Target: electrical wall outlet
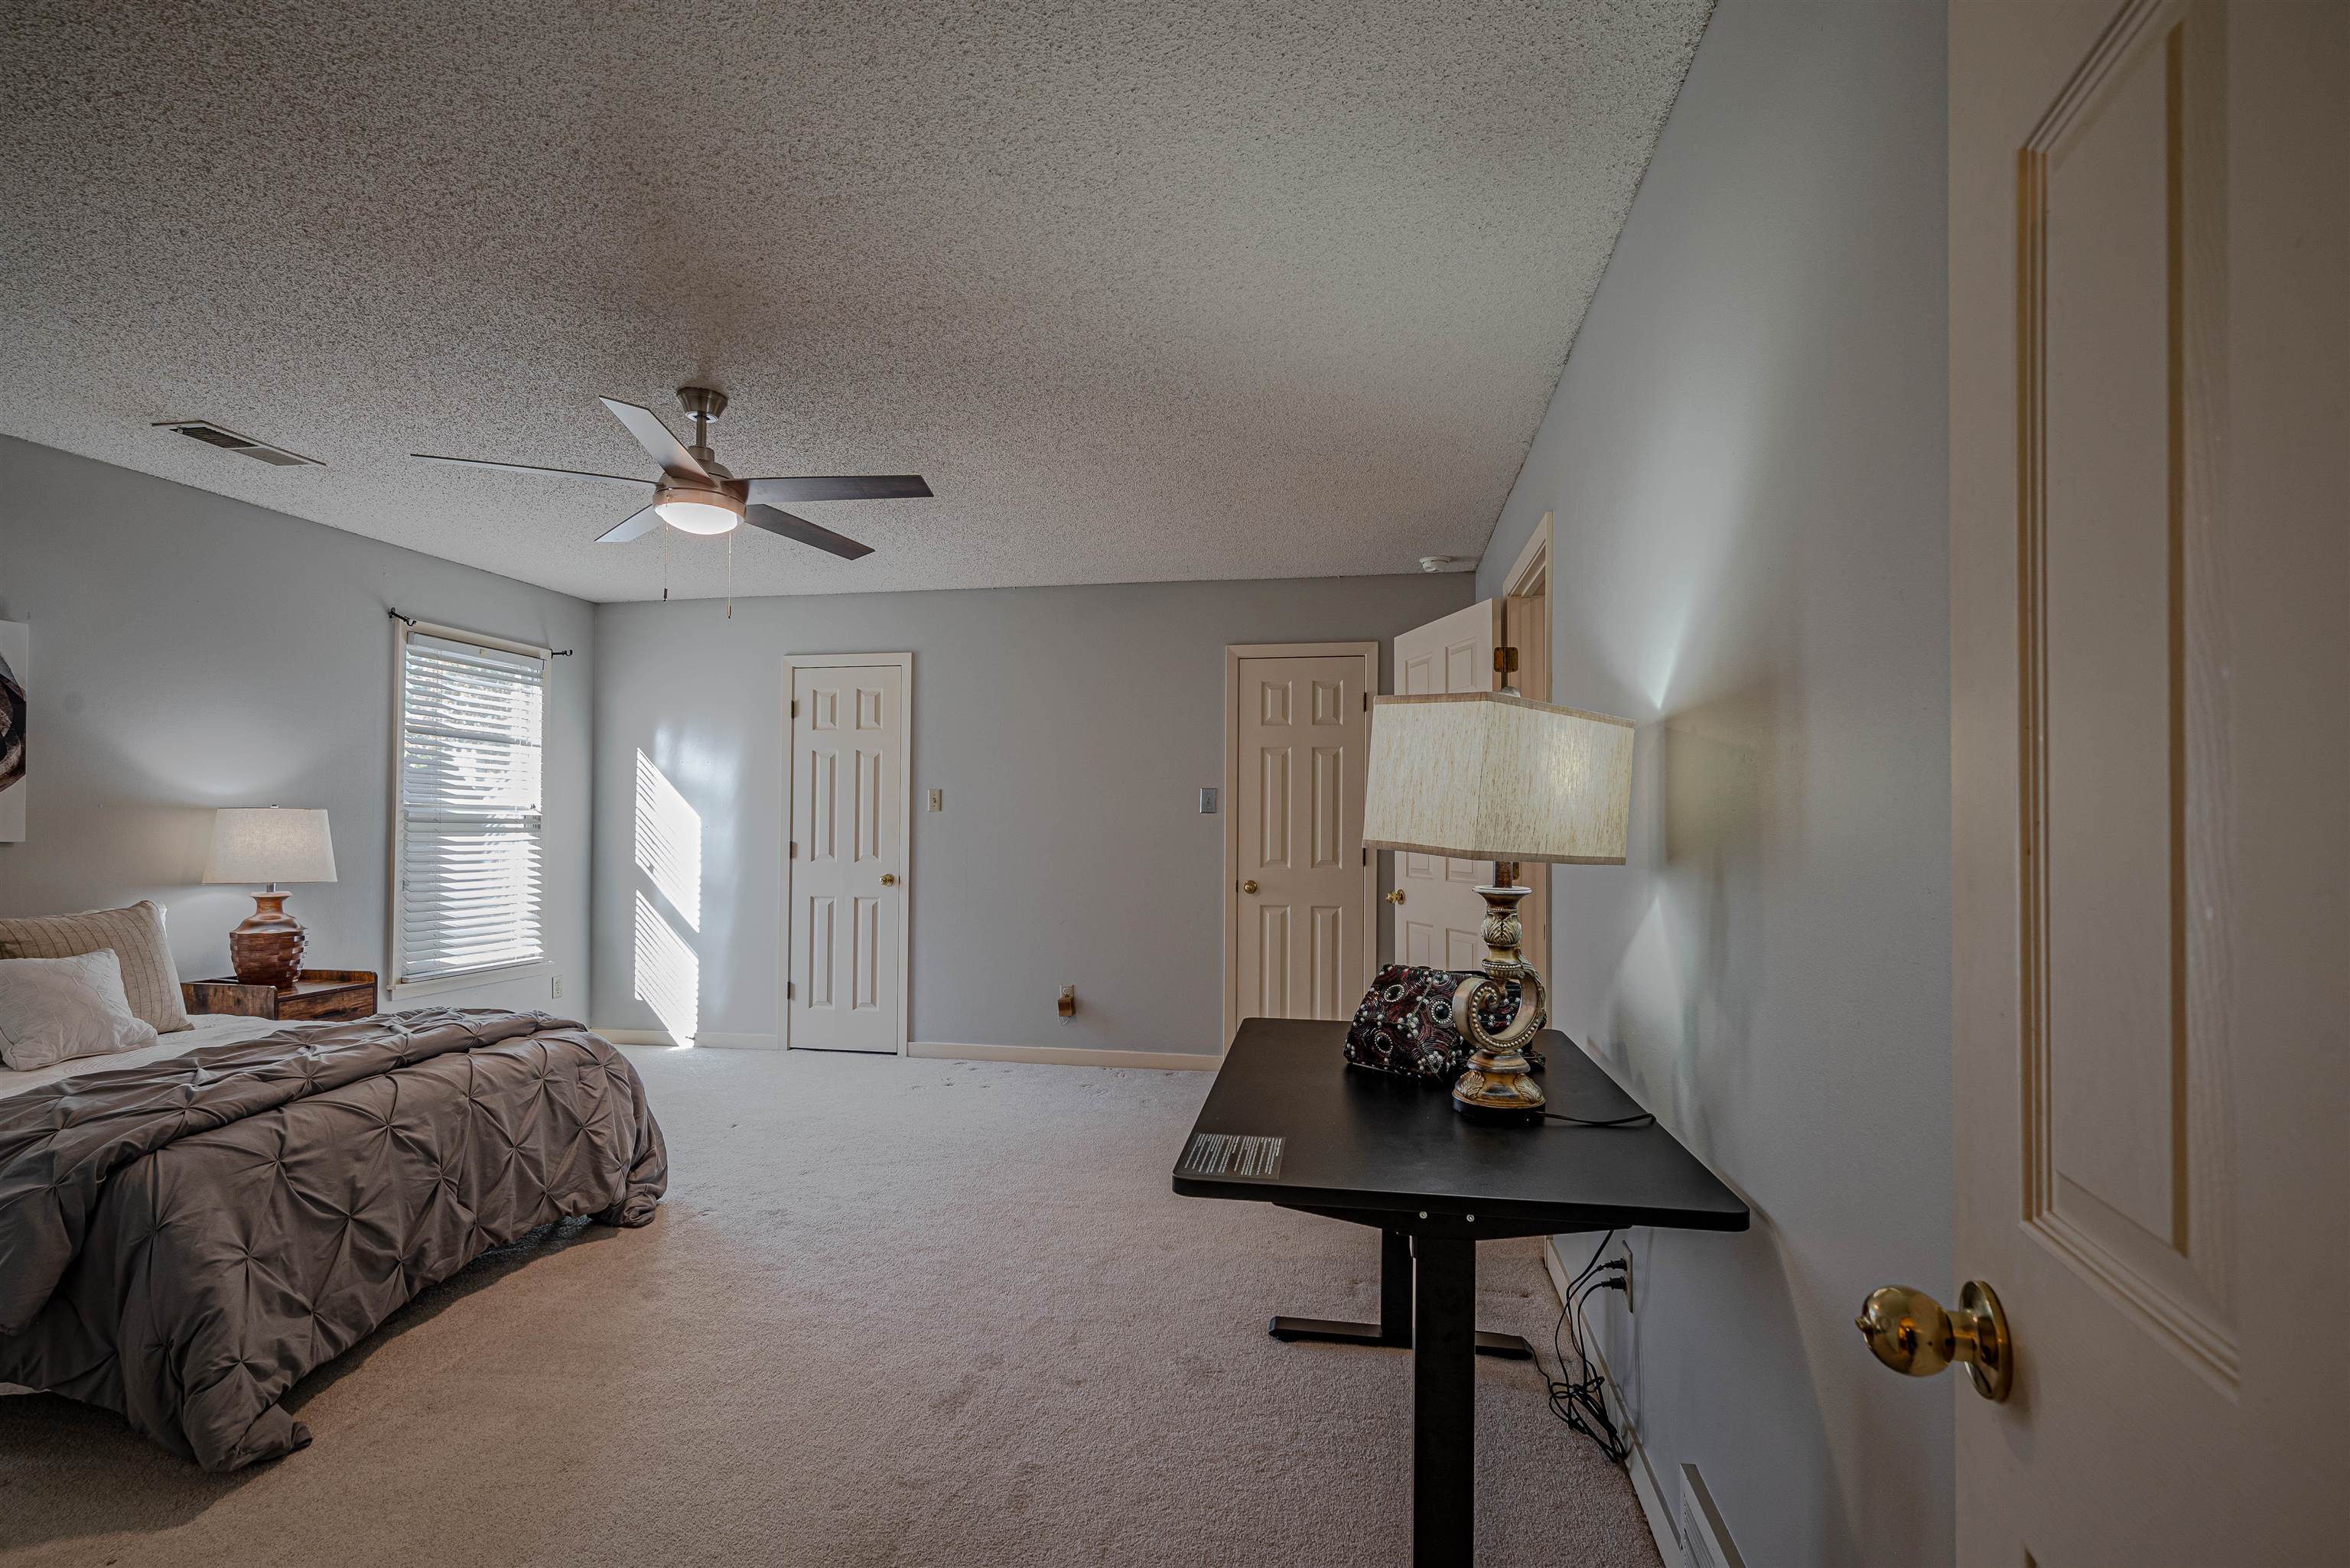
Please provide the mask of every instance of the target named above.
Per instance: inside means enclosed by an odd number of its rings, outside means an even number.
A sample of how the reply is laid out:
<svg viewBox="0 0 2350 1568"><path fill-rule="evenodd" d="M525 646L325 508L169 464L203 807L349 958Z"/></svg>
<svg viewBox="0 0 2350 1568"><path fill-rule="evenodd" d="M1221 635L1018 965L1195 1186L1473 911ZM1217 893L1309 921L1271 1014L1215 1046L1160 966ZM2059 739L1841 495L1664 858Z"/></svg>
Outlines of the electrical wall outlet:
<svg viewBox="0 0 2350 1568"><path fill-rule="evenodd" d="M928 792L928 810L934 813L942 811L942 803L943 792L941 788L931 788Z"/></svg>
<svg viewBox="0 0 2350 1568"><path fill-rule="evenodd" d="M1623 1259L1623 1271L1622 1275L1625 1309L1628 1315L1636 1311L1636 1298L1634 1293L1633 1263L1631 1255L1627 1251Z"/></svg>
<svg viewBox="0 0 2350 1568"><path fill-rule="evenodd" d="M1074 1017L1076 1009L1076 986L1071 984L1061 987L1056 1005L1058 1015L1064 1022Z"/></svg>
<svg viewBox="0 0 2350 1568"><path fill-rule="evenodd" d="M558 974L549 977L549 992L550 999L560 999L563 995L563 977Z"/></svg>

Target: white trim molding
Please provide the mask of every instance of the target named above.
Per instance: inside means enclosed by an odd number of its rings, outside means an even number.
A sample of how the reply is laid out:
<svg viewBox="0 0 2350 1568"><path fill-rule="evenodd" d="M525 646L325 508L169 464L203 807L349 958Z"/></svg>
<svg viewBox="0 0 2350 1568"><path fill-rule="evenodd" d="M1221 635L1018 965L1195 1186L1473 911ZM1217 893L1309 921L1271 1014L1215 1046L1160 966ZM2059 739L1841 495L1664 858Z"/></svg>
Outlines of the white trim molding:
<svg viewBox="0 0 2350 1568"><path fill-rule="evenodd" d="M1539 575L1546 578L1553 534L1554 514L1546 511L1523 546L1499 587L1503 597L1525 595L1529 583Z"/></svg>
<svg viewBox="0 0 2350 1568"><path fill-rule="evenodd" d="M790 1046L791 1001L785 991L791 972L791 889L794 864L788 846L792 844L795 718L792 710L797 669L897 668L901 675L901 721L903 727L898 794L900 849L899 931L897 1054L910 1054L910 930L916 883L912 865L911 799L914 771L914 670L911 651L867 653L790 653L782 658L781 728L784 820L781 826L788 853L780 867L779 961L777 974L779 1028L775 1041L786 1048ZM704 1036L702 1043L714 1043L718 1037Z"/></svg>
<svg viewBox="0 0 2350 1568"><path fill-rule="evenodd" d="M1024 1064L1164 1071L1215 1071L1221 1064L1221 1057L1206 1054L1110 1049L912 1042L905 1054L912 1058L1020 1063ZM730 1050L781 1050L785 1043L775 1034L706 1033L682 1040L666 1030L591 1027L592 1031L615 1044ZM852 1056L859 1053L827 1053Z"/></svg>
<svg viewBox="0 0 2350 1568"><path fill-rule="evenodd" d="M705 1049L775 1051L782 1048L782 1040L776 1034L707 1032L682 1038L664 1030L610 1028L589 1025L591 1031L615 1044L671 1047L691 1046Z"/></svg>
<svg viewBox="0 0 2350 1568"><path fill-rule="evenodd" d="M442 993L470 990L556 973L560 966L551 958L543 958L492 969L465 971L414 981L385 981L384 989L387 1000L398 1002Z"/></svg>
<svg viewBox="0 0 2350 1568"><path fill-rule="evenodd" d="M666 1031L657 1030L613 1028L589 1025L590 1031L614 1044L669 1047L675 1047L692 1044L691 1039L681 1039Z"/></svg>
<svg viewBox="0 0 2350 1568"><path fill-rule="evenodd" d="M1684 1562L1681 1544L1652 1468L1635 1425L1622 1403L1620 1385L1607 1365L1596 1335L1588 1348L1592 1360L1605 1381L1603 1395L1612 1417L1630 1446L1629 1459L1626 1467L1662 1563L1671 1566ZM1557 1237L1544 1236L1541 1251L1544 1268L1555 1293L1564 1303L1567 1287L1575 1271L1569 1267L1557 1250Z"/></svg>
<svg viewBox="0 0 2350 1568"><path fill-rule="evenodd" d="M1215 1072L1222 1058L1212 1054L1089 1048L913 1042L907 1054L919 1058L1022 1063L1073 1066Z"/></svg>

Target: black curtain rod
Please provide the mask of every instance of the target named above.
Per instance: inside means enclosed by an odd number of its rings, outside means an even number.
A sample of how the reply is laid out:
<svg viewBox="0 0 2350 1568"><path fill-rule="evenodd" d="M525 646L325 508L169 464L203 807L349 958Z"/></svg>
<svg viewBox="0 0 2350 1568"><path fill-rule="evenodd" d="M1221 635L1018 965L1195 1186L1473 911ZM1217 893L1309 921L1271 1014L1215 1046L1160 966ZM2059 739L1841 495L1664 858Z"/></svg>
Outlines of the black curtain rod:
<svg viewBox="0 0 2350 1568"><path fill-rule="evenodd" d="M387 612L389 618L400 621L411 628L416 628L420 623L418 618L407 615L394 607L388 607ZM570 649L548 649L548 657L573 657L576 651Z"/></svg>

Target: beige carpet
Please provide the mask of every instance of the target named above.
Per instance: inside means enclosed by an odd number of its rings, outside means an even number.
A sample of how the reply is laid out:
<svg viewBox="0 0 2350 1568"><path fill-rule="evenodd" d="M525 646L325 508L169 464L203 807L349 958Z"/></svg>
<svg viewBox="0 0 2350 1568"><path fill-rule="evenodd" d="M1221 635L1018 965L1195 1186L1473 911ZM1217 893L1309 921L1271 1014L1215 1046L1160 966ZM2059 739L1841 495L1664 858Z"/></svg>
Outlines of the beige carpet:
<svg viewBox="0 0 2350 1568"><path fill-rule="evenodd" d="M1210 1080L1201 1075L757 1053L633 1050L670 1140L673 1175L661 1218L639 1232L568 1226L478 1262L293 1394L316 1442L283 1462L209 1477L136 1439L115 1417L45 1396L0 1399L0 1561L11 1564L1400 1564L1409 1561L1409 1353L1274 1343L1263 1331L1271 1311L1365 1317L1375 1310L1378 1241L1371 1231L1258 1205L1175 1199L1168 1173ZM1533 1370L1482 1361L1478 1443L1497 1471L1479 1498L1481 1563L1655 1564L1656 1557L1628 1482L1547 1413ZM1481 1248L1482 1325L1546 1338L1557 1307L1531 1241Z"/></svg>

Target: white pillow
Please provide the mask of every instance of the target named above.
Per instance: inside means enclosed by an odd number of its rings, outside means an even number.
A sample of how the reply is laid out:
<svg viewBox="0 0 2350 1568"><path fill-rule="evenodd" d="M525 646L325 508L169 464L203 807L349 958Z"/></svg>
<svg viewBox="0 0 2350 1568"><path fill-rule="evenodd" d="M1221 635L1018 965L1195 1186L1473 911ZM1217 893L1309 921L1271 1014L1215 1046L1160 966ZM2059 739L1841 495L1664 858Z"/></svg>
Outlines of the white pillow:
<svg viewBox="0 0 2350 1568"><path fill-rule="evenodd" d="M113 950L101 950L68 958L0 960L0 1061L16 1071L44 1068L64 1060L139 1049L158 1041L156 1029L132 1013L125 992L120 961Z"/></svg>

